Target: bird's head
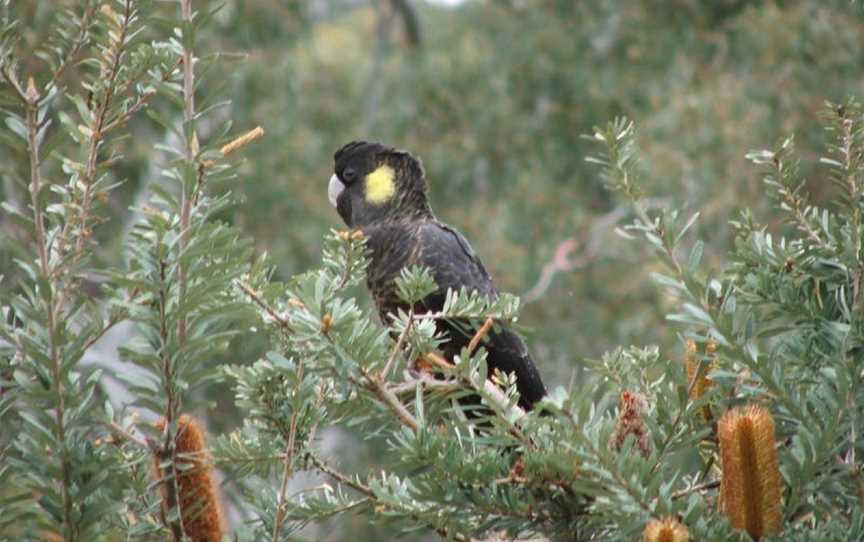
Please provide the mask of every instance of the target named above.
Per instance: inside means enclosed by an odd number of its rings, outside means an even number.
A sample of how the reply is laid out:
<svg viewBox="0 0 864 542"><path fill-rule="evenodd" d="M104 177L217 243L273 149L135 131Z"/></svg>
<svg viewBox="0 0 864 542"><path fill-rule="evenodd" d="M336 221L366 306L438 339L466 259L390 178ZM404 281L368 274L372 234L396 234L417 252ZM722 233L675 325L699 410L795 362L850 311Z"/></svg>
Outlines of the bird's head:
<svg viewBox="0 0 864 542"><path fill-rule="evenodd" d="M329 181L328 198L348 227L359 228L381 221L424 218L432 216L427 199L425 176L421 161L408 153L376 142L354 141L343 146L334 155L334 172Z"/></svg>

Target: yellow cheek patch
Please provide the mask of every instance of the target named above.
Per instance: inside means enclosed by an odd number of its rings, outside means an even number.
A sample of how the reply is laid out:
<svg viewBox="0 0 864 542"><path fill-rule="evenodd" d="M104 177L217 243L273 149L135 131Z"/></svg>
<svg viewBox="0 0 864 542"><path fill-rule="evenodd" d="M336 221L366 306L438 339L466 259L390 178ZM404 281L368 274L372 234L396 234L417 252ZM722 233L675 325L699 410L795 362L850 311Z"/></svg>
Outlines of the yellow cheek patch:
<svg viewBox="0 0 864 542"><path fill-rule="evenodd" d="M378 168L374 171L366 176L365 195L367 201L374 204L380 204L389 200L394 194L396 190L395 183L395 171L389 166L385 165Z"/></svg>

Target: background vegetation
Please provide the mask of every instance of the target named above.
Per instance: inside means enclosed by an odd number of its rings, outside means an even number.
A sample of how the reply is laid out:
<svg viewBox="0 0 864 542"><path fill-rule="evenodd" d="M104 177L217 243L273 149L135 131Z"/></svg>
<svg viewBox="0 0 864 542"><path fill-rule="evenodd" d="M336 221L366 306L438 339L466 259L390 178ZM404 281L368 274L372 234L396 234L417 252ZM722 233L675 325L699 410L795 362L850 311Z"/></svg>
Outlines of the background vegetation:
<svg viewBox="0 0 864 542"><path fill-rule="evenodd" d="M431 2L226 0L194 2L197 24L183 27L177 3L111 2L110 13L98 2L5 2L1 8L5 29L4 61L26 98L31 73L40 94L32 114L49 118L40 167L47 188L35 202L64 203L67 214L46 211L49 233L55 225L73 240L72 258L40 265L35 247L47 242L22 215L31 216L32 164L27 149L26 111L11 80L4 81L3 110L11 113L1 134L0 272L4 299L33 298L5 315L10 330L32 320L33 352L52 351L52 337L82 338L87 351L68 353L75 361L43 376L19 372L23 351L4 344L0 445L11 457L47 446L41 441L19 444L21 397L12 392L28 378L53 380L69 370L77 384L91 378L93 399L81 402L81 442L98 438L87 419L101 416L108 398L122 427L132 398L146 421L170 411L169 421L181 413L171 394L185 397L183 409L204 419L211 433L224 436L250 419L253 407L236 398L233 380L216 368L233 364L236 379L278 342L235 288L241 276L275 304L281 281L319 266L326 232L341 225L325 195L334 149L354 138L374 138L409 150L423 158L437 215L466 233L502 289L522 296L521 323L547 385L578 392L604 380L599 358L621 345L657 345L660 359L681 360L684 354L683 330L664 317L678 311L678 299L657 288L650 275L665 269L648 242L635 243L615 234L616 227L642 219L628 200L605 188L598 168L585 160L599 151L583 135L623 114L639 125L641 205L646 209L681 209L682 218L701 212L689 235L704 240L701 262L706 269L727 268L741 230L729 226L745 206L774 235L794 234L746 153L795 135L804 190L818 208L845 194L818 158L834 136L817 127L826 100L841 104L864 84L864 23L860 6L844 1L779 1L493 2L468 1L449 6ZM160 319L134 301L139 292L157 292L164 279L147 273L168 261L194 275L215 264L219 270L198 293L210 303L190 310L176 291L179 319L208 321L200 333L220 341L184 350L185 332L160 338ZM344 424L321 436L327 455L350 471L381 467L383 442L370 439L367 425ZM299 533L313 539L380 539L405 525L348 513ZM41 273L66 282L51 289L79 300L86 317L53 298L46 303L73 316L64 332L52 321L37 322ZM229 522L237 528L265 505L244 500L227 438L218 445L226 461ZM207 205L188 219L201 227L186 241L171 239L186 198L200 204L195 166L203 159L216 163L206 172ZM179 60L194 42L199 82L194 119L185 108ZM89 146L100 105L109 102L106 118L130 117L92 153ZM267 135L242 149L243 161L219 155L220 145L260 124ZM49 495L47 487L16 483L0 487L0 498ZM124 491L141 493L141 515L157 504L142 465L138 482ZM196 238L211 260L194 264L182 258ZM60 403L36 395L27 408L48 411ZM155 385L146 393L133 385L149 371ZM689 322L703 343L712 322ZM100 466L84 466L79 474L86 486ZM189 368L189 374L165 374L166 363ZM182 352L176 360L158 357L168 345ZM114 58L130 68L111 79ZM369 301L361 287L350 291L364 307ZM36 537L48 523L40 519L26 535ZM296 477L292 489L321 481ZM123 19L128 9L141 12L139 20ZM95 209L75 211L84 197ZM96 25L81 38L75 32L89 23ZM83 54L65 62L80 41ZM145 529L135 536L163 536ZM61 509L70 496L57 494Z"/></svg>

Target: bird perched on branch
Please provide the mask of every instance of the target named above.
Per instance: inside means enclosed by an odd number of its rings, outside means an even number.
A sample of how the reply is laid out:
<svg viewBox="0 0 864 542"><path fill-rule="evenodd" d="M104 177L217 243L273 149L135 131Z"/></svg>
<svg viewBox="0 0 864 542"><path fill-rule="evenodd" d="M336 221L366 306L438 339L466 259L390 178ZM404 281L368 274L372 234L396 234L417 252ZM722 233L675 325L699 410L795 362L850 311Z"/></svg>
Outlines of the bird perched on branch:
<svg viewBox="0 0 864 542"><path fill-rule="evenodd" d="M368 271L367 282L382 320L399 308L409 309L396 293L394 281L404 267L421 266L430 270L438 288L414 307L416 313L437 312L442 310L448 289L475 291L492 299L497 298L498 292L488 273L468 242L458 231L436 219L428 202L425 175L421 162L409 153L373 142L356 141L346 144L334 154L335 169L328 186L329 200L348 227L361 230L367 240L371 261ZM490 373L495 369L510 374L515 373L520 405L527 410L547 392L523 341L515 332L500 324L483 339ZM448 341L441 346L445 357L450 360L468 345L474 333L463 326L442 320L437 322L438 330L447 332Z"/></svg>

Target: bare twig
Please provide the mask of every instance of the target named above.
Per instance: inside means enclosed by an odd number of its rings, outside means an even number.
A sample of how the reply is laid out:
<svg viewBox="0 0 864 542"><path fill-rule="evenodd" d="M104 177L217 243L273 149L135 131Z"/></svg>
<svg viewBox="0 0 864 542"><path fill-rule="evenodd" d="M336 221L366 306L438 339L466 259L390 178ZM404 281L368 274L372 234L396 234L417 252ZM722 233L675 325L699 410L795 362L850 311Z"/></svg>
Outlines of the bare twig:
<svg viewBox="0 0 864 542"><path fill-rule="evenodd" d="M63 302L60 296L55 295L44 301L44 306L47 322L53 387L56 386L57 403L54 409L56 428L56 438L60 445L60 467L62 479L61 493L62 501L62 518L63 530L68 540L78 539L73 524L73 507L71 462L66 444L67 419L65 415L66 395L64 381L61 377L62 363L60 347L57 343L57 323L61 316ZM34 80L30 77L23 95L25 100L25 120L27 132L27 141L30 164L31 181L29 186L35 226L37 250L39 255L40 271L45 280L51 281L51 263L49 257L49 247L50 239L46 236L44 216L39 197L43 188L41 173L41 167L38 119L38 103L40 95ZM48 287L55 288L57 284L52 284Z"/></svg>
<svg viewBox="0 0 864 542"><path fill-rule="evenodd" d="M287 506L288 502L286 498L289 482L293 475L293 463L296 450L295 444L300 410L295 408L290 419L289 430L286 441L286 449L282 479L279 493L277 499L277 506L274 521L272 540L274 542L278 542L281 529L287 513ZM304 367L301 359L298 365L297 378L300 383L303 379Z"/></svg>
<svg viewBox="0 0 864 542"><path fill-rule="evenodd" d="M164 498L161 503L161 507L163 523L170 529L174 542L181 542L184 538L185 529L183 523L182 513L178 512L176 521L169 521L170 510L179 509L179 490L176 473L177 456L176 447L176 435L171 431L172 424L177 418L179 408L174 383L174 363L167 348L162 348L160 359L162 366L162 380L165 386L166 404L164 415L165 424L163 432L161 445L155 455L160 462L165 462L164 487ZM167 290L164 286L159 290L157 304L160 326L159 332L161 345L167 345L169 336L168 321L168 297ZM168 263L164 260L160 260L160 283L164 285L167 281L167 271Z"/></svg>
<svg viewBox="0 0 864 542"><path fill-rule="evenodd" d="M493 318L487 318L482 325L477 331L470 341L468 347L467 351L469 356L473 355L479 344L492 328L493 326Z"/></svg>
<svg viewBox="0 0 864 542"><path fill-rule="evenodd" d="M179 507L178 497L179 491L176 474L177 452L170 427L176 416L178 405L173 393L174 385L174 371L171 357L166 354L163 358L163 377L168 397L165 415L165 432L161 452L162 457L170 457L170 461L166 469L166 477L171 476L173 483L165 484L164 519L168 524L175 542L183 541L185 531L182 514L178 512L176 521L170 521L167 511ZM192 63L193 53L189 46L184 46L182 55L183 61L183 86L184 124L194 122L194 72ZM183 314L177 321L176 328L178 347L182 349L186 343L186 317L183 308L185 306L188 286L186 265L180 259L178 263L178 299L180 306L179 311ZM181 188L180 230L179 253L183 254L188 246L191 209L190 189L184 184ZM163 344L167 344L168 332L166 325L166 294L160 291L160 319ZM192 166L197 151L192 147L197 145L197 138L193 130L192 136L185 141L185 157L188 167ZM181 14L182 20L189 25L193 24L193 16L191 0L180 0ZM167 264L162 261L163 282Z"/></svg>
<svg viewBox="0 0 864 542"><path fill-rule="evenodd" d="M375 495L371 488L331 467L324 461L312 452L308 452L307 457L318 470L342 484L347 486L361 493L375 499Z"/></svg>
<svg viewBox="0 0 864 542"><path fill-rule="evenodd" d="M115 422L110 422L108 426L114 434L118 436L122 439L133 443L138 447L155 453L156 450L154 442L142 439Z"/></svg>
<svg viewBox="0 0 864 542"><path fill-rule="evenodd" d="M720 486L720 480L715 480L713 481L707 482L700 484L674 492L671 497L673 499L678 499L686 496L692 493L705 491L716 488Z"/></svg>
<svg viewBox="0 0 864 542"><path fill-rule="evenodd" d="M86 352L106 334L111 329L121 321L121 317L114 315L105 323L100 330L89 338L86 342L83 349Z"/></svg>
<svg viewBox="0 0 864 542"><path fill-rule="evenodd" d="M38 113L37 102L39 98L39 93L32 78L28 82L28 88L23 94L26 105L25 121L27 129L27 139L31 178L29 187L34 218L36 240L42 273L46 277L50 277L50 273L48 249L48 241L45 235L45 224L43 211L39 199L42 187L40 148L40 141L38 141Z"/></svg>
<svg viewBox="0 0 864 542"><path fill-rule="evenodd" d="M371 374L361 367L361 372L364 378L364 384L376 397L390 409L401 423L416 433L419 428L419 424L416 419L405 407L394 393L388 389L380 375L376 374Z"/></svg>
<svg viewBox="0 0 864 542"><path fill-rule="evenodd" d="M184 125L194 124L195 114L195 90L194 57L192 48L189 44L183 48L182 56L183 78L183 111ZM179 248L181 255L189 245L190 226L192 206L192 189L184 184L181 191L180 214L180 235ZM196 131L193 126L190 136L185 139L185 161L188 167L193 167L199 150L199 145ZM179 302L181 306L185 305L188 285L187 275L188 271L186 266L181 259L178 264L178 274ZM181 0L181 11L183 21L189 25L193 24L192 0ZM178 319L177 327L178 341L181 346L185 345L187 325L186 316Z"/></svg>
<svg viewBox="0 0 864 542"><path fill-rule="evenodd" d="M430 390L449 391L456 391L464 386L454 379L440 380L429 377L408 380L398 384L390 385L388 388L394 395L401 396L415 393L417 386Z"/></svg>
<svg viewBox="0 0 864 542"><path fill-rule="evenodd" d="M403 344L412 326L414 319L414 310L413 305L409 310L406 327L399 336L395 345L384 367L381 371L381 375L383 379L386 379L391 368L394 363L396 358L400 352Z"/></svg>
<svg viewBox="0 0 864 542"><path fill-rule="evenodd" d="M291 333L293 331L288 320L281 315L261 298L249 285L241 281L237 281L237 286L257 305L262 309L287 332Z"/></svg>
<svg viewBox="0 0 864 542"><path fill-rule="evenodd" d="M405 0L389 0L394 12L398 13L403 23L404 34L410 46L415 48L420 46L421 42L421 37L420 24L417 16L416 9L412 2Z"/></svg>
<svg viewBox="0 0 864 542"><path fill-rule="evenodd" d="M549 289L555 276L560 273L573 271L584 268L596 259L602 246L602 242L609 229L629 212L629 205L620 205L609 212L592 221L592 226L577 238L573 237L566 238L558 244L551 260L545 264L536 283L522 295L523 303L529 303L539 300ZM582 246L582 252L576 257L571 257L572 253Z"/></svg>

